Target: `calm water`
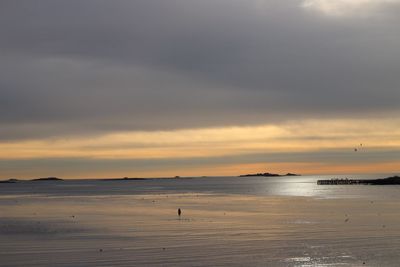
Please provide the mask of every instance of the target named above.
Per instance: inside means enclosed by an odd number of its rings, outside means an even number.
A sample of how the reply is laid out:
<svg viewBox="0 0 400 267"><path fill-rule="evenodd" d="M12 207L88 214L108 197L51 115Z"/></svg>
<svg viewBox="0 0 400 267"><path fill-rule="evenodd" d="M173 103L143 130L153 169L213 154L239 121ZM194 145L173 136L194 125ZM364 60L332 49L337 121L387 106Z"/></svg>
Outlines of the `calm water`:
<svg viewBox="0 0 400 267"><path fill-rule="evenodd" d="M349 176L312 176L267 178L263 177L216 177L189 179L164 179L117 181L83 180L24 182L13 184L0 184L0 266L294 266L399 266L400 258L400 186L376 186L362 185L324 186L315 184L318 179L342 178L383 178L391 175ZM184 212L179 218L176 211L179 206Z"/></svg>
<svg viewBox="0 0 400 267"><path fill-rule="evenodd" d="M165 179L131 180L125 181L117 180L113 181L101 180L71 180L61 181L23 182L15 184L0 184L0 195L33 195L37 194L44 195L65 196L118 195L157 194L186 193L190 192L199 193L230 194L258 195L259 196L302 196L322 198L336 198L381 197L385 198L390 197L400 197L400 186L339 185L317 185L317 179L323 179L340 178L367 179L384 178L394 174L374 174L372 175L340 175L283 177L209 177L188 179L184 178L178 179Z"/></svg>

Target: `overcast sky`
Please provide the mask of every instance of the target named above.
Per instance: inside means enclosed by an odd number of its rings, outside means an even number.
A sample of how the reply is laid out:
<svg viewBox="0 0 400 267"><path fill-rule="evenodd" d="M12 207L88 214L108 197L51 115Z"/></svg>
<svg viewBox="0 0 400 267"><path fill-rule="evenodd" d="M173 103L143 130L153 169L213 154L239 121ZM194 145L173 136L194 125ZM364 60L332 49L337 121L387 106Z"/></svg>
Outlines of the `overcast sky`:
<svg viewBox="0 0 400 267"><path fill-rule="evenodd" d="M353 123L370 119L378 123L398 117L400 109L400 1L394 0L127 0L9 0L1 0L0 8L0 146L35 140L39 142L67 138L72 141L123 132L155 132L166 131L179 133L181 129L197 129L270 125L286 128L293 122L311 121L348 120ZM13 164L1 163L16 166L7 175L17 168L20 161L13 160ZM398 127L400 123L391 121L391 127ZM389 149L398 149L397 145L391 144ZM2 160L10 160L3 153ZM63 156L70 159L74 155Z"/></svg>

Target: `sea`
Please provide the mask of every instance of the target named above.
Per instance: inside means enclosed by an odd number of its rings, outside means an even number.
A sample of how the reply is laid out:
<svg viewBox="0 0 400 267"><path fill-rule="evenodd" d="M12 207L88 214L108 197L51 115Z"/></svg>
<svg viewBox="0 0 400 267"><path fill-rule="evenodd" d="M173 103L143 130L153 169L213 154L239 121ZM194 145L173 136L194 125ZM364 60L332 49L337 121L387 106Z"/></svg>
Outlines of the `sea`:
<svg viewBox="0 0 400 267"><path fill-rule="evenodd" d="M373 187L369 186L355 186L341 185L331 186L317 185L317 181L321 179L373 179L384 178L396 175L397 174L386 174L330 175L295 176L266 177L260 176L238 177L234 176L220 177L192 177L170 178L159 178L120 179L116 178L102 179L66 179L63 181L23 181L13 184L0 184L0 196L15 195L81 196L102 195L138 195L142 194L193 193L236 194L264 196L298 196L324 198L347 198L370 197L371 195L379 195L384 196L397 194L400 187L394 186L377 186Z"/></svg>
<svg viewBox="0 0 400 267"><path fill-rule="evenodd" d="M23 181L0 184L0 266L400 266L400 185L317 185L317 180L334 178L367 179L385 178L396 174L369 174L365 175L332 175L265 177L205 177L159 178L138 180L78 179L66 179L62 181ZM182 215L177 215L177 209L182 209Z"/></svg>

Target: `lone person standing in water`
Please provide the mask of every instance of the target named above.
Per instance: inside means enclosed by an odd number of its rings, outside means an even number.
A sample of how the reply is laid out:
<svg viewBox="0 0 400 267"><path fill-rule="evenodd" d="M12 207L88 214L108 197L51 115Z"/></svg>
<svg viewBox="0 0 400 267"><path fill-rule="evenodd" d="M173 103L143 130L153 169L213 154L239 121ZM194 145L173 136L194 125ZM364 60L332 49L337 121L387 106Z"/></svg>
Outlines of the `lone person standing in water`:
<svg viewBox="0 0 400 267"><path fill-rule="evenodd" d="M182 209L178 208L178 215L180 218L181 214L181 210Z"/></svg>

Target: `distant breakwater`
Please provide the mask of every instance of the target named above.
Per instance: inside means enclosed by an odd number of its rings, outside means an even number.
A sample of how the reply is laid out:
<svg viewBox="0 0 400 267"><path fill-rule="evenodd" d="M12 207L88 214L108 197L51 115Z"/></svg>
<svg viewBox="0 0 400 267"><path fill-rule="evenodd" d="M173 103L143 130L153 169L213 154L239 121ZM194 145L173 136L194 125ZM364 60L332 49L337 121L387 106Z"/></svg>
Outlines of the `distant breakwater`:
<svg viewBox="0 0 400 267"><path fill-rule="evenodd" d="M365 179L346 179L348 178L342 179L336 179L322 180L318 180L317 183L319 185L355 185L359 184L368 185L400 185L400 177L398 176L394 176L392 177L377 179L369 179L371 180Z"/></svg>

